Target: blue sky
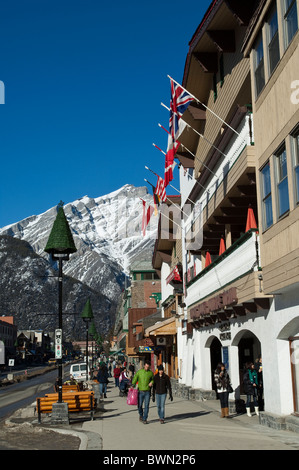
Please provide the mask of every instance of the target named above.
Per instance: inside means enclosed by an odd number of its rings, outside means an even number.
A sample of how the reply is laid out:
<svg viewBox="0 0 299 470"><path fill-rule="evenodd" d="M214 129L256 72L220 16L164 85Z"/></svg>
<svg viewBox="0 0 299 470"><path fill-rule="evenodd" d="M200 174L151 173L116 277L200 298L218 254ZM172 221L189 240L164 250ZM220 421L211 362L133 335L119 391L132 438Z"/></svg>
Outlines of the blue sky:
<svg viewBox="0 0 299 470"><path fill-rule="evenodd" d="M168 126L168 112L159 103L169 104L170 88L167 73L181 83L190 39L210 4L210 0L200 1L156 0L141 2L136 0L107 2L95 0L2 0L0 6L0 80L5 84L5 104L0 106L0 227L4 226L45 211L62 200L67 203L85 195L96 197L109 193L128 183L138 186L146 185L144 177L155 184L155 178L144 168L145 164L163 176L164 162L163 154L153 147L152 142L166 151L167 135L157 124Z"/></svg>

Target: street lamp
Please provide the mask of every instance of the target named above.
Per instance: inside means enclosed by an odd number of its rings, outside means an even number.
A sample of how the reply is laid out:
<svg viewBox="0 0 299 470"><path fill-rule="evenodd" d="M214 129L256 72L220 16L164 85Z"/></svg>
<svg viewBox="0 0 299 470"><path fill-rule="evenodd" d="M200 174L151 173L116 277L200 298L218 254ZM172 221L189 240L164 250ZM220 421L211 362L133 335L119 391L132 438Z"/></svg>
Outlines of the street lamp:
<svg viewBox="0 0 299 470"><path fill-rule="evenodd" d="M89 328L89 333L92 337L93 338L92 345L92 368L94 368L94 357L93 346L95 340L96 340L98 333L97 335L97 331L94 322L92 322Z"/></svg>
<svg viewBox="0 0 299 470"><path fill-rule="evenodd" d="M56 339L55 350L55 355L58 360L58 403L62 403L62 326L62 278L63 274L62 269L62 262L69 260L69 255L76 252L77 250L75 246L72 234L63 210L63 203L58 204L58 212L48 239L47 245L44 250L47 253L51 254L53 261L58 261L59 268L58 281L58 304L59 326L59 330L56 330L55 335Z"/></svg>
<svg viewBox="0 0 299 470"><path fill-rule="evenodd" d="M93 313L90 301L90 299L88 299L82 312L81 317L86 324L86 380L88 380L88 324L93 318Z"/></svg>

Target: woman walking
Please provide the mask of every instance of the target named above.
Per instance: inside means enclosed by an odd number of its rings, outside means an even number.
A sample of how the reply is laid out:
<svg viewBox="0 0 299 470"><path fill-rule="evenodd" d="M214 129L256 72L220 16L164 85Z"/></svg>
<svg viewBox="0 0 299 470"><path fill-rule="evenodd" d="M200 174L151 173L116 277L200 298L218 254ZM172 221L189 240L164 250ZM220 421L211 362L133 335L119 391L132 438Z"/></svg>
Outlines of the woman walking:
<svg viewBox="0 0 299 470"><path fill-rule="evenodd" d="M223 363L219 363L215 371L214 376L215 383L217 388L217 392L220 400L221 408L221 418L229 417L229 409L228 404L229 390L231 389L230 378L228 373Z"/></svg>
<svg viewBox="0 0 299 470"><path fill-rule="evenodd" d="M258 393L258 375L256 371L252 362L248 362L245 366L245 369L243 377L244 391L247 396L246 408L247 414L250 418L252 416L250 412L251 398L253 398L253 402L256 414L259 415L259 408L257 399Z"/></svg>
<svg viewBox="0 0 299 470"><path fill-rule="evenodd" d="M169 376L164 373L163 365L158 365L158 373L154 376L153 391L153 403L156 399L157 403L157 407L160 423L163 424L165 419L165 404L167 393L168 391L170 400L173 401L171 385Z"/></svg>
<svg viewBox="0 0 299 470"><path fill-rule="evenodd" d="M104 366L106 365L100 365L97 377L98 383L99 381L100 397L102 399L104 395L104 398L107 398L106 394L107 392L108 372L106 367Z"/></svg>

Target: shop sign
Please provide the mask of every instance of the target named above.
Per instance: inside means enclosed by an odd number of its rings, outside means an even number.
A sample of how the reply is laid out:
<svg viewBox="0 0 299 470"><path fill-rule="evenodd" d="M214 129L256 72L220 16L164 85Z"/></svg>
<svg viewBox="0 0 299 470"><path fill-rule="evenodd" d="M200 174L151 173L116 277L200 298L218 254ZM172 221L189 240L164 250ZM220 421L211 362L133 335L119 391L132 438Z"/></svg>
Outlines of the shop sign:
<svg viewBox="0 0 299 470"><path fill-rule="evenodd" d="M154 352L152 348L147 346L139 346L139 352Z"/></svg>
<svg viewBox="0 0 299 470"><path fill-rule="evenodd" d="M211 313L233 305L236 305L238 301L237 296L237 291L235 287L234 287L212 298L207 301L203 302L190 310L190 315L192 319L193 319L207 315L210 315Z"/></svg>

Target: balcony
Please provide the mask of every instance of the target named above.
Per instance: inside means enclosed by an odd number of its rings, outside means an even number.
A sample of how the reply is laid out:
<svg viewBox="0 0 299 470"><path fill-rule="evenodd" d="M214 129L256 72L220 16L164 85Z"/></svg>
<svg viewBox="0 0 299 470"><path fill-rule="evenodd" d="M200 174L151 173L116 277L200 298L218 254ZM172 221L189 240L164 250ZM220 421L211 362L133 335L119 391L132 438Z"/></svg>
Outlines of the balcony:
<svg viewBox="0 0 299 470"><path fill-rule="evenodd" d="M257 230L251 229L246 233L211 264L192 279L187 285L187 293L186 302L190 315L192 321L196 323L204 320L214 318L214 320L225 319L233 315L244 315L248 312L256 312L258 308L267 308L269 297L262 294L261 283L259 279L260 270L259 263L259 236ZM246 275L246 282L243 281Z"/></svg>

